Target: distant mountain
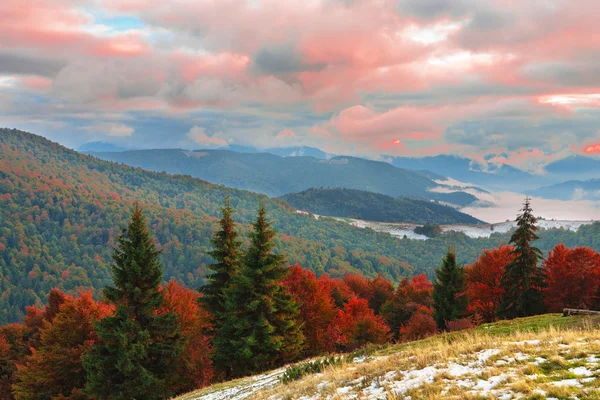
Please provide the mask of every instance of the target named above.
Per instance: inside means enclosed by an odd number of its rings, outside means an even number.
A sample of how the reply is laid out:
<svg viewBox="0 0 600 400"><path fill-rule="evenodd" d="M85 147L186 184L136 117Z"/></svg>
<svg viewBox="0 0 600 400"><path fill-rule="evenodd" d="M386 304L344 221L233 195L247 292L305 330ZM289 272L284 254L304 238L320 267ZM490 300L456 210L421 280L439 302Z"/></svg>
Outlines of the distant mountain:
<svg viewBox="0 0 600 400"><path fill-rule="evenodd" d="M423 199L399 198L365 191L350 189L309 189L299 193L289 194L281 197L293 207L299 210L321 215L339 217L346 217L370 221L389 222L407 222L421 224L429 223L440 224L475 224L483 222L456 209Z"/></svg>
<svg viewBox="0 0 600 400"><path fill-rule="evenodd" d="M106 142L97 141L95 142L89 142L84 144L75 150L79 152L86 154L93 152L119 152L123 151L130 150L129 148Z"/></svg>
<svg viewBox="0 0 600 400"><path fill-rule="evenodd" d="M587 181L572 180L548 186L541 187L537 189L526 192L533 196L549 199L568 200L600 200L600 179L585 180Z"/></svg>
<svg viewBox="0 0 600 400"><path fill-rule="evenodd" d="M330 158L328 154L319 149L311 147L304 146L302 147L274 148L265 150L265 152L273 154L284 157L295 157L302 156L313 157L317 159L325 159Z"/></svg>
<svg viewBox="0 0 600 400"><path fill-rule="evenodd" d="M276 155L283 157L290 157L307 156L319 159L326 159L333 156L317 148L305 146L276 148L258 149L250 146L234 145L229 145L228 147L220 148L220 150L229 150L241 153L266 153Z"/></svg>
<svg viewBox="0 0 600 400"><path fill-rule="evenodd" d="M600 159L594 157L580 156L572 156L554 162L547 165L544 169L547 173L556 177L561 177L565 180L575 178L584 180L589 179L600 178Z"/></svg>
<svg viewBox="0 0 600 400"><path fill-rule="evenodd" d="M93 153L97 158L122 163L150 170L189 175L215 183L274 196L280 196L290 193L294 193L316 187L344 188L364 190L396 197L410 195L441 201L461 206L467 205L476 200L475 196L463 192L441 193L429 191L440 186L436 183L420 173L394 167L387 163L351 157L337 157L327 160L304 156L282 157L265 153L239 153L227 150L203 150L195 151L173 150L139 150L133 151L110 153Z"/></svg>
<svg viewBox="0 0 600 400"><path fill-rule="evenodd" d="M518 190L522 190L530 187L533 182L539 183L542 178L505 164L498 167L491 166L491 170L483 170L482 165L470 159L451 155L440 155L436 156L418 158L406 157L395 157L391 159L392 165L401 168L413 170L425 170L464 182L468 182L487 189Z"/></svg>

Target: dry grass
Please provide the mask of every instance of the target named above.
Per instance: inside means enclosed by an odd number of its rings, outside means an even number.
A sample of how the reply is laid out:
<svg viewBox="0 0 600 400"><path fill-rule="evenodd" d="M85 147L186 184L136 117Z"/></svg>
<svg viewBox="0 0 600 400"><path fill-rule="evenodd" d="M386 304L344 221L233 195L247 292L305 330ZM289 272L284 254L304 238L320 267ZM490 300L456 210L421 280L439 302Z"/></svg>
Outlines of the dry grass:
<svg viewBox="0 0 600 400"><path fill-rule="evenodd" d="M580 319L569 327L551 325L523 330L513 329L500 331L492 329L477 329L459 333L439 335L422 341L389 347L380 351L361 363L352 363L329 367L320 374L309 375L288 384L278 384L252 393L251 400L292 399L333 399L360 398L402 399L409 395L413 399L472 399L497 398L501 394L509 398L523 397L532 399L549 397L564 398L570 397L596 399L600 380L600 332L594 323ZM205 389L181 399L224 399L229 397L202 397L209 393ZM214 395L220 392L213 387L211 391Z"/></svg>

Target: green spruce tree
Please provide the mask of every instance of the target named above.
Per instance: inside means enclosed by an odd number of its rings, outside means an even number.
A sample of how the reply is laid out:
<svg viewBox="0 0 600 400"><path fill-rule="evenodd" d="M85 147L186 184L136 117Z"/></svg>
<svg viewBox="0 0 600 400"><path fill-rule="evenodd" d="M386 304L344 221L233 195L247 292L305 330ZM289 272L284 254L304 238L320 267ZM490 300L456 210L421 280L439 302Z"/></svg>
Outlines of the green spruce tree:
<svg viewBox="0 0 600 400"><path fill-rule="evenodd" d="M112 268L114 287L104 288L105 299L116 306L115 314L103 319L96 324L96 331L99 341L84 358L84 367L87 373L87 381L86 392L101 399L165 399L174 394L170 389L171 380L176 369L174 363L182 350L183 344L175 315L171 313L158 316L157 312L163 303L163 296L160 286L163 277L162 266L159 261L159 252L156 248L140 208L136 203L128 228L124 229L118 239L119 246L115 250Z"/></svg>
<svg viewBox="0 0 600 400"><path fill-rule="evenodd" d="M539 314L544 311L543 296L543 289L545 285L544 269L538 267L538 263L542 256L541 250L532 246L532 242L538 239L536 221L530 205L530 198L526 197L521 213L517 218L517 228L511 237L510 242L514 247L512 261L506 265L501 279L500 286L505 291L497 314L502 318L511 319Z"/></svg>
<svg viewBox="0 0 600 400"><path fill-rule="evenodd" d="M466 287L466 278L464 269L456 264L456 253L452 248L448 248L447 254L442 260L442 265L435 270L437 279L433 285L434 317L439 328L446 329L446 321L454 321L464 317L468 304L468 300L465 293Z"/></svg>
<svg viewBox="0 0 600 400"><path fill-rule="evenodd" d="M236 362L229 348L228 327L229 316L226 307L226 290L231 284L232 277L237 274L240 268L242 254L240 248L242 243L236 230L236 224L232 217L233 213L229 198L225 198L224 206L222 208L222 217L219 222L220 228L212 237L213 250L208 253L216 262L208 266L212 273L206 276L208 283L200 289L203 294L201 301L213 317L213 339L214 349L213 360L216 367L225 373L227 379L231 374L231 366Z"/></svg>
<svg viewBox="0 0 600 400"><path fill-rule="evenodd" d="M273 253L275 232L271 227L271 223L267 221L265 208L261 205L250 236L251 242L243 261L243 266L239 273L233 277L232 284L226 291L228 319L224 330L229 350L228 356L235 360L232 370L233 376L241 376L265 370L297 359L303 348L304 339L298 318L299 306L280 284L289 271L284 267L284 256Z"/></svg>

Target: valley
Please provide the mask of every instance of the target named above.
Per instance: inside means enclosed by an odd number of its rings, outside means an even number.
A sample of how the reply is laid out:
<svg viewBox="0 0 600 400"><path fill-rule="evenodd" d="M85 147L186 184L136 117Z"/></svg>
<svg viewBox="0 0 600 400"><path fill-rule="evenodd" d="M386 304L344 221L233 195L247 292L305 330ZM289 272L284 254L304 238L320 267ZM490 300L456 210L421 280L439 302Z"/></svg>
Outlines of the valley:
<svg viewBox="0 0 600 400"><path fill-rule="evenodd" d="M440 225L442 235L451 235L457 233L461 233L470 238L489 238L494 234L505 234L514 230L517 226L515 221L510 221L491 224L450 224ZM408 223L391 223L367 221L349 218L338 218L338 220L343 221L360 228L369 228L379 232L384 232L396 237L420 240L429 240L430 238L424 235L417 234L413 231L420 224ZM541 229L548 230L563 230L575 232L581 227L587 225L592 225L596 221L581 221L539 220L538 225Z"/></svg>

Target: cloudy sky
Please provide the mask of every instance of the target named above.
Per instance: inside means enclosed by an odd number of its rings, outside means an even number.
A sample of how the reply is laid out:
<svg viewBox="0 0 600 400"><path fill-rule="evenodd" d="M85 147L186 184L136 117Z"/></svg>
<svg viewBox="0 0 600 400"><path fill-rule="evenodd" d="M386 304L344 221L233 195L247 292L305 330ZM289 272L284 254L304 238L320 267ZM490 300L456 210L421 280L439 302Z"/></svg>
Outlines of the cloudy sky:
<svg viewBox="0 0 600 400"><path fill-rule="evenodd" d="M508 163L531 171L570 154L600 154L600 2L596 0L214 0L2 0L0 4L0 125L33 131L72 147L91 141L104 141L138 147L219 147L228 143L264 147L311 145L336 154L421 156L447 153Z"/></svg>

